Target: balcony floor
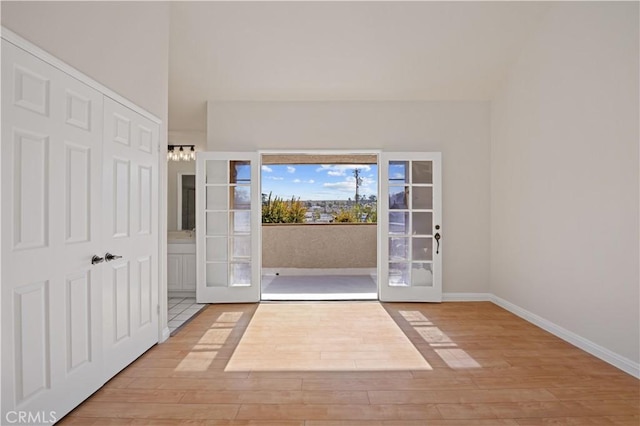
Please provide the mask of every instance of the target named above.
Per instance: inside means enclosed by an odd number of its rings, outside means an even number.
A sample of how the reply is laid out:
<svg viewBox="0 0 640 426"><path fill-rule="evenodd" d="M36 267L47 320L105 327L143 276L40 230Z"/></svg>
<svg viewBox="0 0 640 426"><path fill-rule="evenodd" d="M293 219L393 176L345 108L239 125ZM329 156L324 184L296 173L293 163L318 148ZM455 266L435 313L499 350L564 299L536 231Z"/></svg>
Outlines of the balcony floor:
<svg viewBox="0 0 640 426"><path fill-rule="evenodd" d="M369 275L280 275L276 276L262 276L262 300L378 300L377 285L373 278Z"/></svg>

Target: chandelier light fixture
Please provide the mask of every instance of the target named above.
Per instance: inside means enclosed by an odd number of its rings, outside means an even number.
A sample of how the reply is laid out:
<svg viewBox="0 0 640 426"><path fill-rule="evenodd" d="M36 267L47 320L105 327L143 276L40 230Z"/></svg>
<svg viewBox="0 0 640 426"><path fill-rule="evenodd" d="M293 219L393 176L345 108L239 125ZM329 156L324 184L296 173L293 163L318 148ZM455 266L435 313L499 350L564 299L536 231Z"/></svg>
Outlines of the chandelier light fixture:
<svg viewBox="0 0 640 426"><path fill-rule="evenodd" d="M168 145L168 150L167 157L168 161L188 161L195 160L195 145Z"/></svg>

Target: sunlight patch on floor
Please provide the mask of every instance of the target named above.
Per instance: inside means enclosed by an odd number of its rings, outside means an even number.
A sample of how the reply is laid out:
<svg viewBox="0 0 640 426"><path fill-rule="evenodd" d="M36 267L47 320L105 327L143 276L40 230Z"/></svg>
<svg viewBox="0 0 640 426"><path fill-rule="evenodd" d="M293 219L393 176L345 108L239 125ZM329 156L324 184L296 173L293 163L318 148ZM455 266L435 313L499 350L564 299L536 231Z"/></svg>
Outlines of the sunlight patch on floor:
<svg viewBox="0 0 640 426"><path fill-rule="evenodd" d="M355 302L351 303L317 303L263 304L258 307L247 329L227 365L224 371L362 371L419 370L431 370L431 367L381 305L377 302Z"/></svg>
<svg viewBox="0 0 640 426"><path fill-rule="evenodd" d="M433 349L437 355L452 369L481 368L481 365L455 343L447 334L442 331L419 311L399 311L400 314Z"/></svg>

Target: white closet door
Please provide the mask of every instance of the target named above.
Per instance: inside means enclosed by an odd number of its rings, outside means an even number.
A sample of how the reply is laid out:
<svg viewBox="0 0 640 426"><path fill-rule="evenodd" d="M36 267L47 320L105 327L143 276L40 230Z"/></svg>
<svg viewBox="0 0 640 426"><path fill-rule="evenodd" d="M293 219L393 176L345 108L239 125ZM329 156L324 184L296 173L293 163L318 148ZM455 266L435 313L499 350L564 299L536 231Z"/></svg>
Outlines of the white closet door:
<svg viewBox="0 0 640 426"><path fill-rule="evenodd" d="M381 228L380 250L381 256L380 298L384 301L440 302L442 298L442 217L441 153L403 152L397 153L383 152L380 158L380 212L378 216Z"/></svg>
<svg viewBox="0 0 640 426"><path fill-rule="evenodd" d="M38 416L36 423L45 423L60 418L103 384L102 363L102 279L100 265L91 265L92 254L100 255L101 222L100 199L102 179L102 95L3 39L2 47L2 330L2 423L14 420L5 416L10 411L26 411Z"/></svg>
<svg viewBox="0 0 640 426"><path fill-rule="evenodd" d="M105 97L104 112L103 168L104 172L103 211L103 249L115 257L111 259L105 255L103 283L105 373L109 379L158 341L158 228L156 207L158 203L158 125L112 99Z"/></svg>
<svg viewBox="0 0 640 426"><path fill-rule="evenodd" d="M204 152L197 154L196 169L196 199L197 275L196 294L198 303L233 303L256 302L260 299L260 231L261 221L260 162L259 153Z"/></svg>

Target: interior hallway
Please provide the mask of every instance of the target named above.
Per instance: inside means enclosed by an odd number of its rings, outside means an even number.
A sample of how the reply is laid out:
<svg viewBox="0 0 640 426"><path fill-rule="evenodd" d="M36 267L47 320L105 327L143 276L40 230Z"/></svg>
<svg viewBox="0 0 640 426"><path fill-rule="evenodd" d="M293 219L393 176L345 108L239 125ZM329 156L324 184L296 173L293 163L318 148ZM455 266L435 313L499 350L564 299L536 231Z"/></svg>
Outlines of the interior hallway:
<svg viewBox="0 0 640 426"><path fill-rule="evenodd" d="M440 425L533 425L548 424L637 425L640 421L640 396L638 380L489 302L436 304L359 302L211 305L164 344L155 346L59 423L63 425L247 425L311 426L328 425Z"/></svg>

